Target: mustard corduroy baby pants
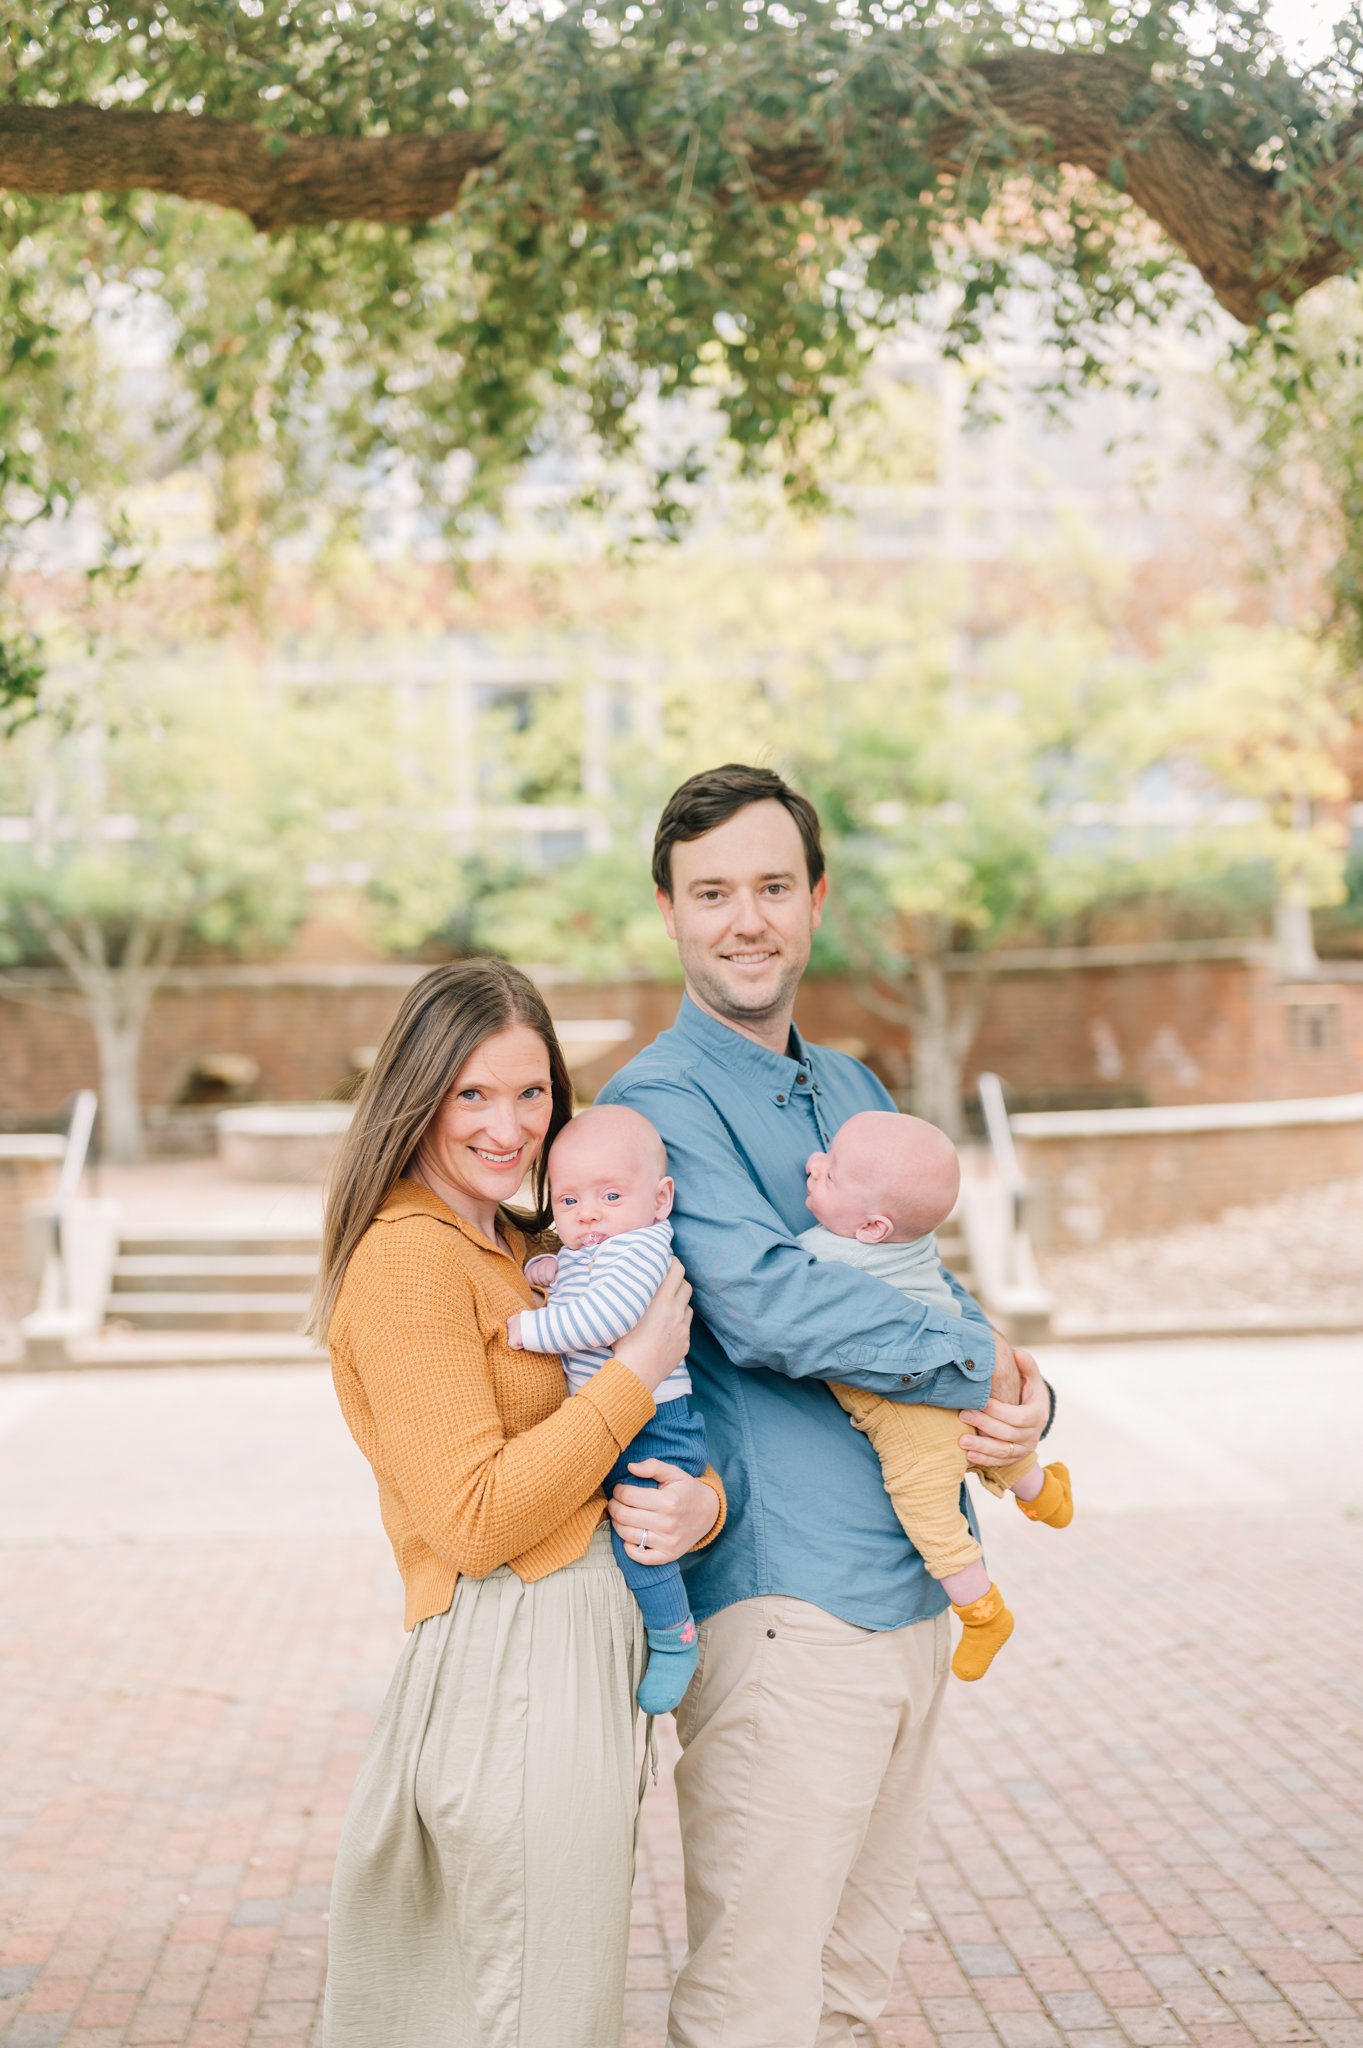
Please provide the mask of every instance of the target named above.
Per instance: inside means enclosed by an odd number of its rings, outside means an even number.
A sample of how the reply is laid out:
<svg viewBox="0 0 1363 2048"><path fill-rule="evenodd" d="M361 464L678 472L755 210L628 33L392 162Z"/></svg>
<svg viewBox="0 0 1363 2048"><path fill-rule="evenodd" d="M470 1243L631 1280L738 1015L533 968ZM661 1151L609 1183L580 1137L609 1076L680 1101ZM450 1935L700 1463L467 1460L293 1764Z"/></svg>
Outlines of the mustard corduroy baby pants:
<svg viewBox="0 0 1363 2048"><path fill-rule="evenodd" d="M1038 1463L1034 1452L1000 1468L971 1468L958 1440L964 1432L958 1411L898 1402L867 1391L832 1383L829 1388L859 1430L868 1436L879 1458L885 1486L901 1523L931 1574L940 1580L978 1560L983 1553L960 1506L960 1486L968 1471L974 1469L990 1491L1000 1494Z"/></svg>

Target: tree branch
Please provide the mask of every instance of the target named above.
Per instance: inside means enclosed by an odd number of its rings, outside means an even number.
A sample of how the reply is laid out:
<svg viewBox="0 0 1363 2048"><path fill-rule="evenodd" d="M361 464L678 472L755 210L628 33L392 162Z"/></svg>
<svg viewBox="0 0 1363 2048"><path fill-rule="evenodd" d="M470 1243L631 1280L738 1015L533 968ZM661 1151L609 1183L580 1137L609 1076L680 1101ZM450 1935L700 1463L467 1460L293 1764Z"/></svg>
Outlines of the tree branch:
<svg viewBox="0 0 1363 2048"><path fill-rule="evenodd" d="M85 997L38 981L26 981L19 978L24 970L8 970L0 974L0 1000L31 1004L57 1013L85 1018L89 1016L89 1006Z"/></svg>
<svg viewBox="0 0 1363 2048"><path fill-rule="evenodd" d="M78 105L52 106L0 106L0 185L35 194L149 189L239 211L263 232L351 219L413 225L452 209L470 172L495 160L503 146L499 134L458 129L438 135L281 137L242 122L176 112L145 112Z"/></svg>
<svg viewBox="0 0 1363 2048"><path fill-rule="evenodd" d="M1273 293L1292 300L1324 278L1351 268L1358 256L1321 227L1312 239L1310 221L1363 201L1363 173L1346 132L1312 186L1294 196L1237 152L1235 128L1217 137L1195 127L1186 104L1195 88L1159 78L1121 56L1082 50L1021 49L976 63L944 80L940 117L916 142L944 180L957 176L968 154L1020 173L1033 165L1078 167L1110 183L1114 161L1121 163L1124 190L1200 272L1224 307L1247 324L1259 318ZM414 225L454 209L471 172L496 165L506 145L501 131L463 125L438 134L288 137L233 120L175 112L25 104L0 107L0 184L37 195L146 188L240 211L261 231L354 220ZM751 191L764 203L793 202L847 183L840 148L787 131L762 133L738 110L728 139ZM872 109L855 141L859 154L874 156L876 127L891 135L923 111L921 97ZM668 150L619 164L654 199ZM1290 264L1273 257L1274 244L1290 225L1306 228ZM601 210L587 178L577 195L584 219Z"/></svg>
<svg viewBox="0 0 1363 2048"><path fill-rule="evenodd" d="M29 922L78 987L88 996L93 990L93 964L39 899L26 899L22 907Z"/></svg>

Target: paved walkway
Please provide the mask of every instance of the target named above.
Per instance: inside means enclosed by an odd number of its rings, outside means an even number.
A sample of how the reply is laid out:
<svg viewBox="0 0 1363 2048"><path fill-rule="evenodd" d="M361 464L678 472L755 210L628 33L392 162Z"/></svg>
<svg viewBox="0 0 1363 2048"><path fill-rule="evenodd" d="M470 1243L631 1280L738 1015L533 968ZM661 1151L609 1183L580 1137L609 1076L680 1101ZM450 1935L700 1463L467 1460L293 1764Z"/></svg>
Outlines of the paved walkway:
<svg viewBox="0 0 1363 2048"><path fill-rule="evenodd" d="M1063 1449L1079 1472L1082 1518L1065 1534L1033 1529L987 1502L990 1554L1018 1615L1019 1631L990 1679L953 1697L922 1899L879 2048L1287 2048L1363 2048L1363 1358L1353 1341L1315 1341L1050 1354L1063 1405ZM353 1770L399 1642L395 1573L375 1529L371 1486L315 1368L0 1380L0 2041L8 2048L303 2048L316 2038L330 1863ZM626 2048L661 2048L669 1967L681 1941L679 1856L667 1784L649 1799L639 1882ZM1296 1413L1267 1404L1271 1385L1293 1388Z"/></svg>

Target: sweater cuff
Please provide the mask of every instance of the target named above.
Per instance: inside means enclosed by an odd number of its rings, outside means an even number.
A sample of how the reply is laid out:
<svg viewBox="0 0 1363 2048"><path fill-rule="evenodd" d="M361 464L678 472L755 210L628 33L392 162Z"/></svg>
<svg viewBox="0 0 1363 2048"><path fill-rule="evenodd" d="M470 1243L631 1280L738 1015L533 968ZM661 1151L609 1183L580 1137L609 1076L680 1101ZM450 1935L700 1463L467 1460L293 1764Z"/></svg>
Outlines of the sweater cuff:
<svg viewBox="0 0 1363 2048"><path fill-rule="evenodd" d="M692 1554L706 1548L721 1532L727 1518L727 1497L722 1480L713 1466L708 1465L699 1476L703 1483L709 1485L718 1497L719 1511L715 1521L708 1533L692 1546Z"/></svg>
<svg viewBox="0 0 1363 2048"><path fill-rule="evenodd" d="M618 1360L611 1357L573 1398L587 1401L597 1409L603 1421L622 1451L628 1446L639 1431L655 1415L656 1407L652 1396L639 1378Z"/></svg>

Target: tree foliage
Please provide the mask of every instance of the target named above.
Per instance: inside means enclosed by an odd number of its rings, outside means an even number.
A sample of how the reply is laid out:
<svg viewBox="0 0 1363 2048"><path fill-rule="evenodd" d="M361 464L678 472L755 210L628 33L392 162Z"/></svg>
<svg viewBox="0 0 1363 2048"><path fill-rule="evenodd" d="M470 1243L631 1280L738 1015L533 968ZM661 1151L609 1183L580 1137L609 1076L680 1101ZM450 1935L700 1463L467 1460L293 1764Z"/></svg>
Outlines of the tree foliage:
<svg viewBox="0 0 1363 2048"><path fill-rule="evenodd" d="M632 579L634 629L653 654L635 735L615 750L615 845L553 871L503 880L474 902L478 942L592 978L670 964L652 906L646 845L662 798L684 776L723 758L772 760L815 797L824 822L832 888L815 964L852 976L867 1004L898 1026L920 1112L959 1132L965 1066L1006 947L1082 938L1095 915L1150 898L1266 925L1276 896L1318 906L1342 897L1347 783L1339 761L1348 714L1332 660L1300 633L1240 626L1216 614L1170 618L1139 651L1120 630L1120 577L1095 570L1091 605L1052 604L1043 620L1014 617L972 640L968 591L937 571L894 580L798 559L761 576L692 550ZM1033 578L1047 588L1061 579L1040 559ZM629 644L630 618L616 617L617 644Z"/></svg>
<svg viewBox="0 0 1363 2048"><path fill-rule="evenodd" d="M141 460L203 463L216 480L222 520L269 534L331 506L359 504L400 469L448 519L467 523L555 436L599 457L643 460L664 527L684 515L718 462L775 475L795 498L815 495L833 424L879 336L913 314L962 354L1021 293L1036 300L1062 385L1099 373L1136 325L1209 303L1187 293L1194 269L1236 319L1280 330L1283 310L1322 277L1353 269L1363 235L1354 105L1358 18L1343 22L1332 58L1306 73L1288 65L1255 7L1184 9L1156 0L1035 0L1021 11L986 0L640 0L538 10L492 0L373 0L363 8L307 9L290 0L28 0L0 28L0 232L4 245L0 530L72 503L99 469L125 474ZM146 408L162 432L115 451L101 409L135 332ZM18 694L28 689L17 625L9 623Z"/></svg>

